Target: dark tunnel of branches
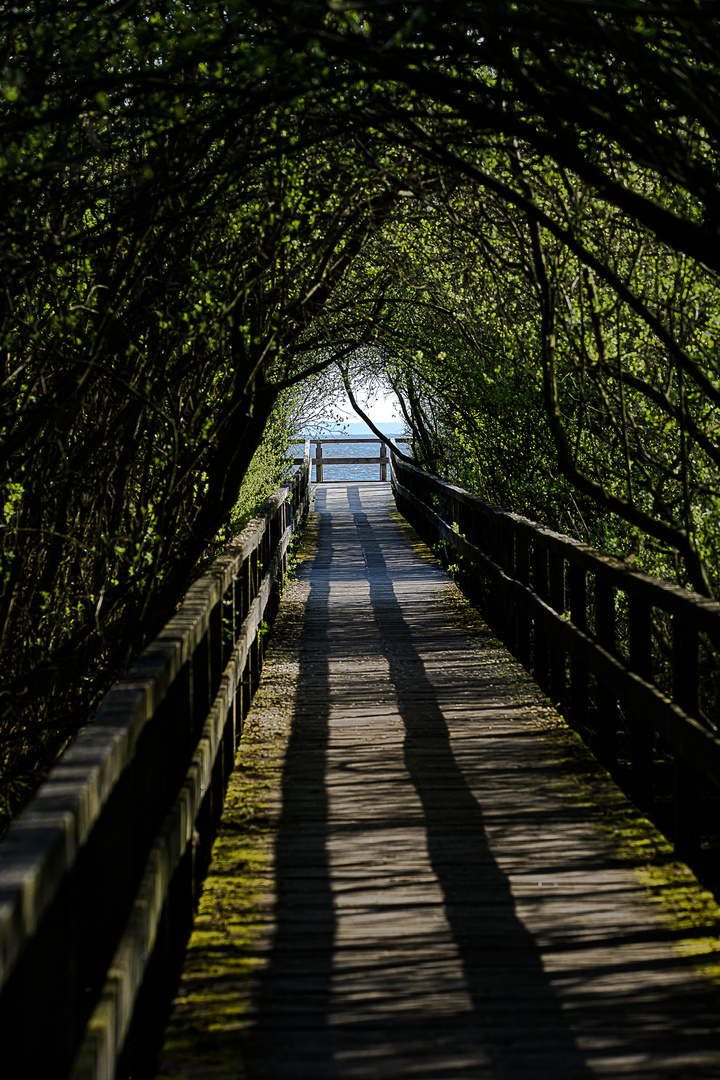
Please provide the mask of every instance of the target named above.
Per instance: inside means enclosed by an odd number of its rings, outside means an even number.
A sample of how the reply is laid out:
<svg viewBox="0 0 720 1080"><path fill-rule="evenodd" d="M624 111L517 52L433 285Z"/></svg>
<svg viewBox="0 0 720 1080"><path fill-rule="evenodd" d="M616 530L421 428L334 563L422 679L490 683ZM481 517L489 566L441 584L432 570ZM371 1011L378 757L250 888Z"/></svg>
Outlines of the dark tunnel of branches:
<svg viewBox="0 0 720 1080"><path fill-rule="evenodd" d="M6 822L139 649L156 633L211 556L282 477L289 443L307 410L321 412L339 388L377 386L397 395L419 465L506 507L709 597L720 589L720 172L720 28L714 4L699 0L395 2L96 2L41 0L0 12L0 156L2 508L0 620L0 820Z"/></svg>

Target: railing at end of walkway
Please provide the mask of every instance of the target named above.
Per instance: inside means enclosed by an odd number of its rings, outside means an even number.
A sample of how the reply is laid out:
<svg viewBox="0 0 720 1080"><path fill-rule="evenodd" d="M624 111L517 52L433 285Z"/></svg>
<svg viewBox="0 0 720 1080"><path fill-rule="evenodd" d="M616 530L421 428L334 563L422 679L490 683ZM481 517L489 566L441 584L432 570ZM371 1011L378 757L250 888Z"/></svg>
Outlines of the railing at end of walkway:
<svg viewBox="0 0 720 1080"><path fill-rule="evenodd" d="M398 508L446 565L454 563L458 582L489 623L633 799L671 837L677 851L711 888L720 886L720 743L715 722L707 716L719 698L718 655L720 648L720 604L654 578L585 545L502 510L393 456L393 483Z"/></svg>
<svg viewBox="0 0 720 1080"><path fill-rule="evenodd" d="M309 466L306 460L287 487L277 492L207 573L192 586L178 612L103 700L95 720L78 735L0 846L0 1073L9 1080L113 1078L119 1061L127 1072L146 1040L175 982L200 883L204 875L243 721L259 678L263 649L262 623L270 623L277 609L291 536L308 510Z"/></svg>
<svg viewBox="0 0 720 1080"><path fill-rule="evenodd" d="M410 441L404 438L398 438L388 442L375 438L327 438L306 440L305 447L305 453L308 457L310 445L315 445L315 455L309 457L311 466L315 466L315 483L324 483L324 467L379 465L379 481L388 482L388 471L390 463L388 448L394 443L405 443ZM380 445L379 453L374 456L345 456L323 455L323 445L332 445L347 446L359 444L376 444ZM295 459L297 463L301 459Z"/></svg>

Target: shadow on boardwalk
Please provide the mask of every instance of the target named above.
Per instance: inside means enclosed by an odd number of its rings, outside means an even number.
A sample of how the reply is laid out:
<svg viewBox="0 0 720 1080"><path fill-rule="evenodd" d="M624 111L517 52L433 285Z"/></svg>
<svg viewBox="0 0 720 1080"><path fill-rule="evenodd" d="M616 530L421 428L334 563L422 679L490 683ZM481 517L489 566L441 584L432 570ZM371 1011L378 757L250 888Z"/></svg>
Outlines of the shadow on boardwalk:
<svg viewBox="0 0 720 1080"><path fill-rule="evenodd" d="M472 644L446 601L446 578L431 561L414 555L387 510L387 495L340 487L318 491L319 548L301 583L307 594L299 650L299 675L282 778L282 806L275 843L274 932L248 1014L239 1028L203 1035L222 1049L222 1066L203 1066L201 1057L163 1075L284 1080L411 1077L423 1080L569 1080L623 1075L641 1080L720 1077L720 1056L714 994L671 946L670 936L640 895L632 874L578 817L578 807L550 791L558 769L551 748L529 716L542 697L525 682L515 686L519 671L492 637Z"/></svg>
<svg viewBox="0 0 720 1080"><path fill-rule="evenodd" d="M395 594L379 542L356 494L350 490L352 517L338 526L328 516L321 530L321 551L310 588L301 665L301 681L283 778L283 810L277 842L277 929L269 964L261 979L257 1027L250 1058L260 1076L335 1077L384 1075L509 1077L547 1074L575 1080L591 1077L543 968L536 943L517 917L507 877L499 868L488 846L481 810L452 754L447 724ZM350 590L347 610L336 602L331 624L347 623L365 654L371 638L386 660L388 678L404 728L404 765L420 802L429 864L441 888L444 913L456 951L469 1001L453 986L460 1008L447 1013L441 977L436 1002L427 986L428 945L417 944L417 971L407 941L365 941L366 961L374 966L365 975L364 992L386 996L388 980L376 968L395 969L394 990L404 1001L387 997L382 1021L363 1014L355 1001L333 1002L332 977L342 959L336 953L336 914L328 846L331 829L326 783L331 691L328 671L339 640L331 641L328 579L357 581L357 561L348 559L348 546L358 542L363 553L374 632L357 615ZM401 912L412 945L412 913Z"/></svg>

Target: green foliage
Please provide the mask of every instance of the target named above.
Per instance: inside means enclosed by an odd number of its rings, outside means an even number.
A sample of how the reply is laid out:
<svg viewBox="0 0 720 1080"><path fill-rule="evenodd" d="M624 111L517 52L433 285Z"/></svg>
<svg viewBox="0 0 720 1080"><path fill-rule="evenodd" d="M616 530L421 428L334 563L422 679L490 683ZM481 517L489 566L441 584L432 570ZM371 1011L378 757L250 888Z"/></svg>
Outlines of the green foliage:
<svg viewBox="0 0 720 1080"><path fill-rule="evenodd" d="M285 393L277 402L266 427L262 440L253 457L244 476L237 500L228 521L223 530L225 542L238 535L255 514L263 502L286 481L295 468L289 457L290 441L293 434L290 412L293 397Z"/></svg>
<svg viewBox="0 0 720 1080"><path fill-rule="evenodd" d="M353 379L380 380L398 393L419 462L517 510L709 593L720 577L720 370L718 358L720 99L716 76L720 34L712 4L671 0L661 5L491 3L273 4L63 4L39 1L0 12L0 360L0 507L0 732L5 750L0 797L14 806L92 710L106 688L173 609L205 558L247 517L282 475L294 405L280 397L337 363Z"/></svg>
<svg viewBox="0 0 720 1080"><path fill-rule="evenodd" d="M483 154L496 179L535 187L532 205L551 223L573 214L572 231L559 236L501 197L487 195L479 205L467 183L447 187L426 211L411 210L402 222L389 224L369 252L389 274L384 317L376 320L376 355L359 361L360 373L381 371L398 396L415 438L415 456L429 470L460 481L490 501L587 540L611 553L636 558L645 568L707 592L720 575L718 517L719 444L713 404L716 396L714 276L691 259L671 253L642 226L604 204L577 179L518 160L514 150L504 158L495 151Z"/></svg>
<svg viewBox="0 0 720 1080"><path fill-rule="evenodd" d="M276 485L280 436L271 434L251 467L278 394L317 369L311 324L392 202L393 194L361 165L364 151L353 137L328 128L327 90L309 85L301 58L282 46L283 27L243 2L227 8L136 4L117 12L87 4L81 11L38 2L30 10L4 9L0 21L5 107L0 115L3 288L0 305L3 530L0 539L0 731L7 756L0 770L0 797L17 806L37 776L91 713L107 687L173 610L204 559L226 532L239 496L239 519Z"/></svg>

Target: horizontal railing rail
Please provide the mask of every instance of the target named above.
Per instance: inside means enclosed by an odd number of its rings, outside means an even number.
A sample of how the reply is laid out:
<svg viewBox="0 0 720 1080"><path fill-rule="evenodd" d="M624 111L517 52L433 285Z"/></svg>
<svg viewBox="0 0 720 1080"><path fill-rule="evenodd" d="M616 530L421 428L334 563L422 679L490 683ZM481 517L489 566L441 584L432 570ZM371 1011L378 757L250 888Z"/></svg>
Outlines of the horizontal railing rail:
<svg viewBox="0 0 720 1080"><path fill-rule="evenodd" d="M394 443L409 443L410 439L400 438L385 441L375 438L364 437L362 438L328 438L307 440L316 447L314 456L310 456L310 464L315 467L315 483L324 483L324 466L337 466L378 465L380 482L388 481L388 468L390 463L387 449ZM364 457L323 455L323 446L330 445L341 445L346 446L356 444L379 444L379 454Z"/></svg>
<svg viewBox="0 0 720 1080"><path fill-rule="evenodd" d="M79 733L0 845L0 1052L4 1077L112 1078L119 1064L129 1074L134 1054L142 1053L176 978L241 732L262 665L264 628L274 617L285 576L289 542L309 506L309 466L307 461L188 592L176 615L105 697L92 724Z"/></svg>
<svg viewBox="0 0 720 1080"><path fill-rule="evenodd" d="M719 686L720 604L639 571L588 546L505 511L394 457L392 478L398 508L456 576L469 598L480 608L489 623L631 797L673 839L675 849L712 888L720 882L720 743L717 728Z"/></svg>

